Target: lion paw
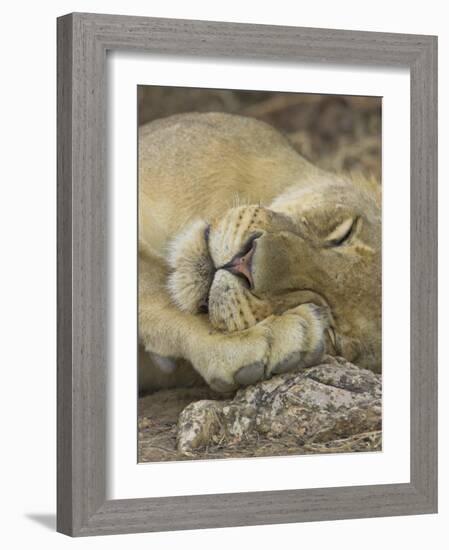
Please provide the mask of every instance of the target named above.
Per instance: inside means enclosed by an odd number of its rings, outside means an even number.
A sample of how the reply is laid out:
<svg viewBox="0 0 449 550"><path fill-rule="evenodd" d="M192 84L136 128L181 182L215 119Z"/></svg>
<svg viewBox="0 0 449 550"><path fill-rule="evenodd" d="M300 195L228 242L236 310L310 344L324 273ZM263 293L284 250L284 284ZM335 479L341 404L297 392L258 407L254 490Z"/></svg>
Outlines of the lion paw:
<svg viewBox="0 0 449 550"><path fill-rule="evenodd" d="M304 304L279 316L271 316L255 326L239 333L217 335L212 345L193 364L213 390L223 393L231 392L240 386L251 385L275 375L306 367L318 363L325 351L324 334L330 322L324 308L310 304Z"/></svg>
<svg viewBox="0 0 449 550"><path fill-rule="evenodd" d="M307 367L319 362L325 352L325 332L330 325L331 319L326 309L312 304L304 304L286 312L281 316L276 318L272 327L273 338L268 363L266 367L266 376L270 377L274 374L279 374Z"/></svg>

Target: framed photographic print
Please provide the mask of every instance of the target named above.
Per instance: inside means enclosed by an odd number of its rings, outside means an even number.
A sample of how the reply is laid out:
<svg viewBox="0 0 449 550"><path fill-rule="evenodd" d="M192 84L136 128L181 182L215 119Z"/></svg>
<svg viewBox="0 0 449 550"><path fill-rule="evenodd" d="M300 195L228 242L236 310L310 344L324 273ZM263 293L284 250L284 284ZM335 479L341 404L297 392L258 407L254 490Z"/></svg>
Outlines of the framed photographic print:
<svg viewBox="0 0 449 550"><path fill-rule="evenodd" d="M58 19L58 531L74 536L429 513L437 509L436 194L437 37L71 13Z"/></svg>
<svg viewBox="0 0 449 550"><path fill-rule="evenodd" d="M139 296L139 462L381 450L381 98L333 95L142 86L138 88L139 122L138 147L139 253L138 258ZM183 349L190 338L195 340L194 349Z"/></svg>

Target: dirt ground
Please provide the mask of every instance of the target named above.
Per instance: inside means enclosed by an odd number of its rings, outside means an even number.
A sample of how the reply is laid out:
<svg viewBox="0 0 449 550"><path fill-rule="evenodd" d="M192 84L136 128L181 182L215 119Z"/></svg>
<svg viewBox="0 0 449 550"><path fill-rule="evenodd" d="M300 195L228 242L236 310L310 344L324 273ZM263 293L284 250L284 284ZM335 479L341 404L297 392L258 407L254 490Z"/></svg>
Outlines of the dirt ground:
<svg viewBox="0 0 449 550"><path fill-rule="evenodd" d="M300 445L294 436L275 438L258 435L232 445L222 445L218 443L202 449L197 453L187 456L177 451L177 427L178 417L182 410L192 402L204 399L223 399L223 397L213 392L206 387L178 388L159 391L139 399L138 444L139 462L179 461L183 460L221 458L235 458L308 454L339 453L381 450L382 439L380 431L367 432L345 439L338 439L323 443Z"/></svg>
<svg viewBox="0 0 449 550"><path fill-rule="evenodd" d="M269 123L287 135L298 152L317 165L330 171L352 173L359 171L367 175L372 175L380 181L381 175L381 98L367 97L215 90L201 90L190 88L166 88L140 85L138 95L140 124L159 118L183 112L196 111L200 112L219 111L251 116ZM188 388L175 388L139 397L138 439L138 450L139 462L193 459L180 455L176 450L176 432L179 413L191 402L203 399L219 399L223 398L204 386ZM194 457L204 459L215 458L288 455L293 454L347 452L380 450L382 433L377 431L358 435L346 440L336 440L323 444L298 446L298 442L284 437L274 440L260 438L240 444L236 448L215 446Z"/></svg>

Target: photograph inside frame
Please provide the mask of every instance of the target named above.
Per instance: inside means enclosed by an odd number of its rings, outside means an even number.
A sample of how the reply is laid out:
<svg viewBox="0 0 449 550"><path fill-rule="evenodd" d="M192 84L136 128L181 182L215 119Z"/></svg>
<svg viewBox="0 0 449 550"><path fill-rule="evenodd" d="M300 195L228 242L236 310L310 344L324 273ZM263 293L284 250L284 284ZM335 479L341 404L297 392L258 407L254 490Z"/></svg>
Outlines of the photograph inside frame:
<svg viewBox="0 0 449 550"><path fill-rule="evenodd" d="M138 86L138 346L138 462L382 451L382 354L381 137L382 103L381 97L145 86Z"/></svg>

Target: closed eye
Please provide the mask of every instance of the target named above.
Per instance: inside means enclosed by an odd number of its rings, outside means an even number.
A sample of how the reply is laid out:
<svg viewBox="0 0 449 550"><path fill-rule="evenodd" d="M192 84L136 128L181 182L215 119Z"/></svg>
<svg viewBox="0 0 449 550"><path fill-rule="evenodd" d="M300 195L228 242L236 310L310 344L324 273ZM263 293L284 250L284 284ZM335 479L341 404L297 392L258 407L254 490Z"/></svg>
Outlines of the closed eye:
<svg viewBox="0 0 449 550"><path fill-rule="evenodd" d="M210 230L211 228L210 224L208 224L205 229L204 232L204 237L206 245L207 247L209 243L210 234Z"/></svg>
<svg viewBox="0 0 449 550"><path fill-rule="evenodd" d="M339 247L349 242L351 238L355 233L359 226L361 222L360 216L353 218L349 218L344 221L340 224L329 234L325 240L325 247Z"/></svg>
<svg viewBox="0 0 449 550"><path fill-rule="evenodd" d="M246 240L237 256L243 256L249 252L253 246L255 240L259 238L262 234L261 232L258 232L254 233Z"/></svg>
<svg viewBox="0 0 449 550"><path fill-rule="evenodd" d="M210 236L211 226L212 225L208 224L205 229L204 232L204 239L207 251L207 253L212 264L215 267L210 250L209 246Z"/></svg>

